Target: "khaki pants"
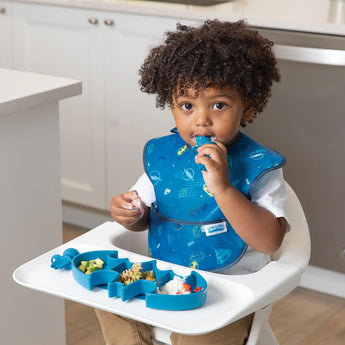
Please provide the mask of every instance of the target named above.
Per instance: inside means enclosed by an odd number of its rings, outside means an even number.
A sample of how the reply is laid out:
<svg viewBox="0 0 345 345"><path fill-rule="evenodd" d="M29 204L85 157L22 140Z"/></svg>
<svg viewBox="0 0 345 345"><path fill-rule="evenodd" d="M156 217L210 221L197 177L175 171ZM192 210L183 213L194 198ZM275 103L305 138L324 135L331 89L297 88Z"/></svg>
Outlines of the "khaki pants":
<svg viewBox="0 0 345 345"><path fill-rule="evenodd" d="M107 345L153 345L151 338L151 330L149 325L129 319L110 313L101 310L95 309L96 313L101 325L105 341L106 341ZM246 343L253 320L253 314L250 315L222 328L207 334L192 336L174 333L171 334L171 340L173 345L243 345Z"/></svg>

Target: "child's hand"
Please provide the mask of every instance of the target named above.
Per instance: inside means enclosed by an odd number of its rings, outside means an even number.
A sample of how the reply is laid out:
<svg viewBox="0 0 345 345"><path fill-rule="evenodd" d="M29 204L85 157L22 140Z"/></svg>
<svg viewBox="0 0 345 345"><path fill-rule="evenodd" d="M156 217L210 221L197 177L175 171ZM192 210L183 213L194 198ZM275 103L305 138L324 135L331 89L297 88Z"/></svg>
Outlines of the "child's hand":
<svg viewBox="0 0 345 345"><path fill-rule="evenodd" d="M143 217L145 212L144 205L141 200L136 191L131 191L126 193L114 196L111 201L110 207L110 211L112 216L115 221L124 226L127 227L137 223Z"/></svg>
<svg viewBox="0 0 345 345"><path fill-rule="evenodd" d="M202 171L204 180L207 186L209 192L215 196L221 193L227 189L231 184L229 180L228 173L228 169L227 150L225 146L221 143L217 141L213 142L217 145L211 144L206 144L198 148L198 154L195 159L196 163L205 165L206 171Z"/></svg>

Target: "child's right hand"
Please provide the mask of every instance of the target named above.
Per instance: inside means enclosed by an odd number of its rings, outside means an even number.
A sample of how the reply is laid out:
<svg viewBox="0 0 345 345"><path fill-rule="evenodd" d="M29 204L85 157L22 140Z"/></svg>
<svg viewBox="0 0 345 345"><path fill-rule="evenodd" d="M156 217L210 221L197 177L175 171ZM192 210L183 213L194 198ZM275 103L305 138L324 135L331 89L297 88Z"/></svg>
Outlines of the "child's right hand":
<svg viewBox="0 0 345 345"><path fill-rule="evenodd" d="M114 196L111 201L110 207L110 211L112 216L115 221L127 228L139 222L145 213L145 208L148 208L143 203L141 199L138 195L136 191L131 191L126 193Z"/></svg>

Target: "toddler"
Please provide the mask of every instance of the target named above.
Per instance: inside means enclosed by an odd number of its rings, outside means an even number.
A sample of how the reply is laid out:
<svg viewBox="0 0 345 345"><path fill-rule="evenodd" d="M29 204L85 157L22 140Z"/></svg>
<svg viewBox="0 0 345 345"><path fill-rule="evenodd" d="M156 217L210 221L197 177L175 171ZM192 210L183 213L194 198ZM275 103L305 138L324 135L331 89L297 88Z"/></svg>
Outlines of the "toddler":
<svg viewBox="0 0 345 345"><path fill-rule="evenodd" d="M176 126L172 133L149 141L144 148L144 173L130 191L112 198L110 211L115 221L132 231L149 230L148 241L149 255L155 258L194 268L229 274L244 274L257 271L269 262L269 255L278 249L287 230L288 224L285 208L286 196L282 167L286 161L282 155L262 145L239 131L240 127L252 122L256 114L263 111L271 94L272 83L281 79L272 50L272 42L264 38L242 21L233 23L209 20L197 28L178 24L176 31L167 33L164 43L152 49L140 70L140 85L143 92L156 95L157 107L170 107ZM112 345L152 344L149 325L97 310L107 344ZM171 339L173 345L236 345L245 344L251 326L253 314L225 327L205 335L191 336L173 333Z"/></svg>

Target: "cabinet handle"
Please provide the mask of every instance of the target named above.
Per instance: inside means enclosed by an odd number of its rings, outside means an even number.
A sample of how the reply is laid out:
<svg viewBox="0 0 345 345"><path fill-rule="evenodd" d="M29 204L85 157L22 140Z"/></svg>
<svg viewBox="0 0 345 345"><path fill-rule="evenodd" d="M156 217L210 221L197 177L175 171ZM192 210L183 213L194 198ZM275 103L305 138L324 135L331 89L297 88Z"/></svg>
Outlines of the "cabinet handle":
<svg viewBox="0 0 345 345"><path fill-rule="evenodd" d="M4 14L6 11L5 7L0 6L0 14Z"/></svg>
<svg viewBox="0 0 345 345"><path fill-rule="evenodd" d="M111 19L105 19L104 22L105 25L112 26L114 25L114 21Z"/></svg>
<svg viewBox="0 0 345 345"><path fill-rule="evenodd" d="M90 19L88 20L90 24L94 25L98 24L98 19L94 17L90 17L92 18L88 18Z"/></svg>
<svg viewBox="0 0 345 345"><path fill-rule="evenodd" d="M272 46L275 52L278 59L290 61L299 62L319 64L339 66L345 66L345 50L324 49L320 48L315 48L294 46L280 45L279 44Z"/></svg>

